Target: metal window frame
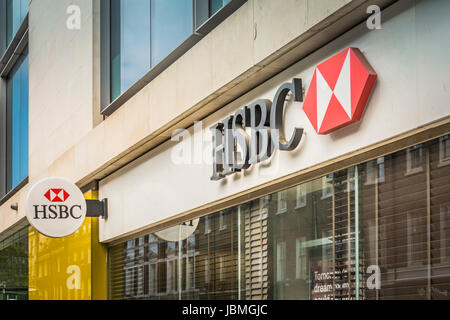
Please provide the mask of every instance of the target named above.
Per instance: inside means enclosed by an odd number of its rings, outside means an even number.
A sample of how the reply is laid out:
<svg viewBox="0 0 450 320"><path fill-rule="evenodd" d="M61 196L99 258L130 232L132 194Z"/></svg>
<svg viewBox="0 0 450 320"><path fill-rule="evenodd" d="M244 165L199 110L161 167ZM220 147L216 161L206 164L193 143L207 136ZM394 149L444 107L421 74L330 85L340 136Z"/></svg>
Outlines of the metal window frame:
<svg viewBox="0 0 450 320"><path fill-rule="evenodd" d="M179 45L163 59L159 63L154 66L142 77L112 102L110 98L111 89L110 50L110 0L101 1L101 51L100 55L101 61L101 98L100 113L104 116L109 116L160 74L177 60L197 43L212 30L243 5L248 0L232 0L204 22L197 27L197 22L204 15L205 9L209 12L209 1L205 0L192 0L194 8L193 13L193 29L191 35Z"/></svg>

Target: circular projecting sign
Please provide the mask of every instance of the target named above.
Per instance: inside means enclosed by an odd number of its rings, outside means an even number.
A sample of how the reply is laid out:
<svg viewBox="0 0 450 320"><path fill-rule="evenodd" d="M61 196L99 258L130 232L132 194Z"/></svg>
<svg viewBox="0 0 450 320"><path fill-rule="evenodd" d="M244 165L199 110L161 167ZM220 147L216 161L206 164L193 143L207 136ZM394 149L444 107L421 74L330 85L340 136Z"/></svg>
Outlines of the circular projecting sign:
<svg viewBox="0 0 450 320"><path fill-rule="evenodd" d="M56 238L64 237L70 235L79 229L83 223L86 216L87 207L83 194L77 186L68 180L61 178L47 178L38 182L29 190L25 205L26 215L31 225L41 233L49 237Z"/></svg>
<svg viewBox="0 0 450 320"><path fill-rule="evenodd" d="M181 241L186 239L194 233L197 228L199 221L198 217L197 219L191 220L183 223L155 233L156 236L163 240L171 242Z"/></svg>

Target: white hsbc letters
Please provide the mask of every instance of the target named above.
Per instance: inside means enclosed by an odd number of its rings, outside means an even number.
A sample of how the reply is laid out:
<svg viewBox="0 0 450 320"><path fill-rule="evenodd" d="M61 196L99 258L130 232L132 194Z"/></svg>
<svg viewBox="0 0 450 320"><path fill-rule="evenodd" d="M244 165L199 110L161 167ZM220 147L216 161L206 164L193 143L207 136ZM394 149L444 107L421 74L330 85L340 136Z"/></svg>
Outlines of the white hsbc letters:
<svg viewBox="0 0 450 320"><path fill-rule="evenodd" d="M285 151L294 150L299 144L303 135L303 128L295 128L289 140L284 137L283 124L284 105L288 93L292 91L294 101L303 102L302 79L293 79L292 83L284 83L277 91L272 102L267 99L260 99L245 107L236 111L234 115L229 116L209 129L212 130L213 162L213 174L210 180L219 180L230 174L249 168L253 164L263 161L271 157L275 148ZM246 132L250 130L250 135Z"/></svg>

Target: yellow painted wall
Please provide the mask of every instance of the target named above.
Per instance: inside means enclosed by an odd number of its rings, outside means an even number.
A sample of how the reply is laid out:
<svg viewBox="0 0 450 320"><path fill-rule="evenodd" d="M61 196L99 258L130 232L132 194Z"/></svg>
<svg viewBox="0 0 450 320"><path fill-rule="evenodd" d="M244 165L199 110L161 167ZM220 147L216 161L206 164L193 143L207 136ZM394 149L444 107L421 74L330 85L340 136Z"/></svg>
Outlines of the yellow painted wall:
<svg viewBox="0 0 450 320"><path fill-rule="evenodd" d="M106 247L98 242L98 218L86 218L83 224L78 231L67 237L55 239L44 236L31 227L29 229L29 300L77 300L106 299ZM97 191L91 191L85 194L85 199L97 199Z"/></svg>
<svg viewBox="0 0 450 320"><path fill-rule="evenodd" d="M92 294L91 299L96 300L103 300L107 299L107 247L99 242L99 218L89 218L91 221L91 243L92 263L91 268L92 290ZM98 199L98 191L91 191L85 195L86 199Z"/></svg>

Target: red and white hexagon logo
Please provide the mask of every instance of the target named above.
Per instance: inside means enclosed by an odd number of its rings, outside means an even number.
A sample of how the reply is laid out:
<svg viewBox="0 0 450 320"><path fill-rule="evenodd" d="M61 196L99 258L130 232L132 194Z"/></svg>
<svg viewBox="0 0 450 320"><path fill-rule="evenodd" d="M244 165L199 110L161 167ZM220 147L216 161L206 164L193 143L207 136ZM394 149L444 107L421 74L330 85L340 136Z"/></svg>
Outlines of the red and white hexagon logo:
<svg viewBox="0 0 450 320"><path fill-rule="evenodd" d="M326 134L345 126L360 120L361 117L376 79L377 75L373 69L358 48L349 48L329 59L316 67L306 98L303 105L303 109L315 130L319 134Z"/></svg>
<svg viewBox="0 0 450 320"><path fill-rule="evenodd" d="M70 195L63 189L56 188L52 188L48 190L44 195L50 202L64 202L68 199Z"/></svg>

